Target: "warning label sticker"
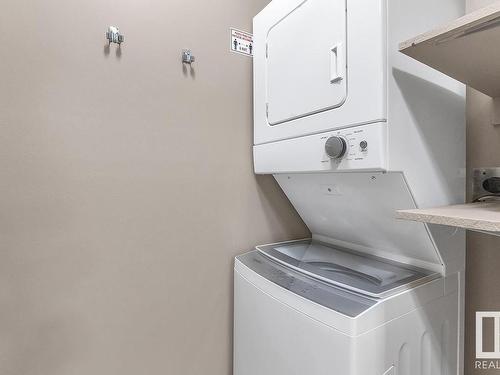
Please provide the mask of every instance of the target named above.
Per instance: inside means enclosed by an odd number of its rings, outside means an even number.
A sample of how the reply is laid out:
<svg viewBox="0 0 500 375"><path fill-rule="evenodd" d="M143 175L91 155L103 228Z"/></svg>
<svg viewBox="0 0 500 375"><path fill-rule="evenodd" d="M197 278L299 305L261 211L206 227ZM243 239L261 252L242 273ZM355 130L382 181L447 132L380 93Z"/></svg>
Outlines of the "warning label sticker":
<svg viewBox="0 0 500 375"><path fill-rule="evenodd" d="M230 47L232 52L242 54L248 56L253 56L253 34L232 28L230 29L231 39L231 45Z"/></svg>

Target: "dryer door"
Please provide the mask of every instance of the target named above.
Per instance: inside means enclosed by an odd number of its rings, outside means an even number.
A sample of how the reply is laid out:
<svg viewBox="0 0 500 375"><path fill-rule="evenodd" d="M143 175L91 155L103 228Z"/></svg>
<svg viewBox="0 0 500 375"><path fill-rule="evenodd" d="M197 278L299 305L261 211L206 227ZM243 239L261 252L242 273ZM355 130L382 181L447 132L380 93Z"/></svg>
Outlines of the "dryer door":
<svg viewBox="0 0 500 375"><path fill-rule="evenodd" d="M269 29L267 36L266 65L267 117L269 125L276 125L342 106L346 99L347 91L346 0L306 0Z"/></svg>

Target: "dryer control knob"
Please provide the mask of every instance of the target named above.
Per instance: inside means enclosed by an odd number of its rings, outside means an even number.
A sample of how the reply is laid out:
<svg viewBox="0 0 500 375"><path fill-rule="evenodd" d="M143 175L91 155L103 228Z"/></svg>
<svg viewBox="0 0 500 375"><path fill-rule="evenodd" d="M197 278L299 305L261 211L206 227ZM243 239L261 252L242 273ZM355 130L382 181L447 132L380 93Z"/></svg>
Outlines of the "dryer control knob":
<svg viewBox="0 0 500 375"><path fill-rule="evenodd" d="M346 141L342 138L337 136L332 136L326 141L325 148L326 153L330 158L334 159L338 159L342 158L345 154L347 150L347 145Z"/></svg>

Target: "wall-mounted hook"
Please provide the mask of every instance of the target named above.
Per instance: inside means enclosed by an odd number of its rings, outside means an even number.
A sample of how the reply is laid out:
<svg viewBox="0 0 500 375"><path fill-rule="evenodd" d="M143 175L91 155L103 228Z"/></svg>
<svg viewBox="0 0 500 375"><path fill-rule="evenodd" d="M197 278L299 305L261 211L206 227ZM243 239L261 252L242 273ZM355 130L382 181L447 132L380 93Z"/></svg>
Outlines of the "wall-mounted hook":
<svg viewBox="0 0 500 375"><path fill-rule="evenodd" d="M124 40L124 36L120 33L118 28L111 25L106 33L106 37L109 42L109 44L114 43L120 44L125 41Z"/></svg>
<svg viewBox="0 0 500 375"><path fill-rule="evenodd" d="M182 62L187 64L191 64L195 62L195 57L189 49L184 49L182 52Z"/></svg>

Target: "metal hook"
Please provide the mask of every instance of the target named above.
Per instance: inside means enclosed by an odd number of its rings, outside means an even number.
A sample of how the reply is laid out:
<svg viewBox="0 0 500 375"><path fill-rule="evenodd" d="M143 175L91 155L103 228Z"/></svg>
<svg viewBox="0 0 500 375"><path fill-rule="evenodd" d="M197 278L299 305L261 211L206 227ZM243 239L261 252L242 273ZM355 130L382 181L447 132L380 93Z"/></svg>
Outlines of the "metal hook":
<svg viewBox="0 0 500 375"><path fill-rule="evenodd" d="M182 52L182 62L190 65L195 62L195 57L189 49L184 49Z"/></svg>
<svg viewBox="0 0 500 375"><path fill-rule="evenodd" d="M124 36L120 33L118 28L111 25L106 33L106 37L109 42L109 44L114 43L121 45L122 42L124 42Z"/></svg>

